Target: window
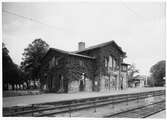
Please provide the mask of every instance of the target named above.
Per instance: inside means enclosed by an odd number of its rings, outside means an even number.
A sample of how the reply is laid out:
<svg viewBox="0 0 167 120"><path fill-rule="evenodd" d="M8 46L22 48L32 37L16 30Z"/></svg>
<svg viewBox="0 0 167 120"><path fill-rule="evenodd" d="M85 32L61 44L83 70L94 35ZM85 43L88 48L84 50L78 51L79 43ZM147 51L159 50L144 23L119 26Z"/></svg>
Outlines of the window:
<svg viewBox="0 0 167 120"><path fill-rule="evenodd" d="M127 71L127 66L122 65L124 66L122 66L122 71Z"/></svg>
<svg viewBox="0 0 167 120"><path fill-rule="evenodd" d="M58 59L55 60L55 65L58 65Z"/></svg>
<svg viewBox="0 0 167 120"><path fill-rule="evenodd" d="M105 79L105 88L108 88L109 84L108 86L108 79Z"/></svg>
<svg viewBox="0 0 167 120"><path fill-rule="evenodd" d="M118 71L120 68L118 64L116 68Z"/></svg>
<svg viewBox="0 0 167 120"><path fill-rule="evenodd" d="M63 75L60 74L59 76L60 82L60 88L63 89L63 83L64 85L63 80L64 79Z"/></svg>
<svg viewBox="0 0 167 120"><path fill-rule="evenodd" d="M109 67L113 68L111 67L113 67L112 62L112 58L113 60L112 56L109 56Z"/></svg>
<svg viewBox="0 0 167 120"><path fill-rule="evenodd" d="M82 66L83 66L83 61L81 60L79 60L79 65Z"/></svg>
<svg viewBox="0 0 167 120"><path fill-rule="evenodd" d="M56 66L57 65L59 64L59 60L63 57L57 57L54 61Z"/></svg>
<svg viewBox="0 0 167 120"><path fill-rule="evenodd" d="M49 62L49 67L50 69L54 67L55 63L55 57L53 57Z"/></svg>
<svg viewBox="0 0 167 120"><path fill-rule="evenodd" d="M103 58L105 59L105 67L108 67L108 61L107 57Z"/></svg>
<svg viewBox="0 0 167 120"><path fill-rule="evenodd" d="M71 65L72 64L74 63L73 57L69 57L70 61L69 59Z"/></svg>
<svg viewBox="0 0 167 120"><path fill-rule="evenodd" d="M115 71L116 67L116 61L113 57L113 68Z"/></svg>

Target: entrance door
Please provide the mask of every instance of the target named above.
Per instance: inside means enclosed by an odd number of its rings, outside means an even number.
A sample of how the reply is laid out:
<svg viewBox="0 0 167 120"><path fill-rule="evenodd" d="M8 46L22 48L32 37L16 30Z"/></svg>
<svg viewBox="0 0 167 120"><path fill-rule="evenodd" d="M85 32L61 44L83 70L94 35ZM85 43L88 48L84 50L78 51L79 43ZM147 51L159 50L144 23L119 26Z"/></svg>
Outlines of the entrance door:
<svg viewBox="0 0 167 120"><path fill-rule="evenodd" d="M84 86L85 88L84 81L85 80L80 80L80 86L79 87L80 91L84 91Z"/></svg>
<svg viewBox="0 0 167 120"><path fill-rule="evenodd" d="M63 75L60 74L59 76L60 84L58 92L61 93L65 92L64 91L64 79Z"/></svg>
<svg viewBox="0 0 167 120"><path fill-rule="evenodd" d="M54 89L55 93L56 91L57 93L60 88L60 75L56 73L54 79L53 80L55 81L55 85Z"/></svg>
<svg viewBox="0 0 167 120"><path fill-rule="evenodd" d="M85 87L85 73L82 73L80 83L79 87L80 91L84 91Z"/></svg>
<svg viewBox="0 0 167 120"><path fill-rule="evenodd" d="M118 86L117 77L115 74L114 79L114 89L117 90Z"/></svg>
<svg viewBox="0 0 167 120"><path fill-rule="evenodd" d="M54 76L50 76L48 79L49 84L48 82L49 93L50 92L54 92L55 90L55 77Z"/></svg>

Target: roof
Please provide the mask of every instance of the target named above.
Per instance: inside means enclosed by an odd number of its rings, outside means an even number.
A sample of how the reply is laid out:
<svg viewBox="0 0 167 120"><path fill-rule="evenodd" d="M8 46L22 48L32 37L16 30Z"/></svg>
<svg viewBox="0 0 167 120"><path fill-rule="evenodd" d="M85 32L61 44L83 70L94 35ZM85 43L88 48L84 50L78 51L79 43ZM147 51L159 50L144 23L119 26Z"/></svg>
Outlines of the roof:
<svg viewBox="0 0 167 120"><path fill-rule="evenodd" d="M146 79L146 76L142 75L138 75L133 79L137 79L141 80Z"/></svg>
<svg viewBox="0 0 167 120"><path fill-rule="evenodd" d="M123 63L121 63L121 65L127 65L127 66L131 64Z"/></svg>
<svg viewBox="0 0 167 120"><path fill-rule="evenodd" d="M125 54L125 53L120 46L118 46L114 40L107 42L96 45L86 48L82 50L75 51L72 53L77 53L85 51L92 50L94 49L103 47L108 45L112 43L113 43L117 46L119 50Z"/></svg>
<svg viewBox="0 0 167 120"><path fill-rule="evenodd" d="M50 50L56 51L62 53L74 56L82 57L90 59L95 59L95 57L92 57L84 55L73 53L62 50L54 48L50 48Z"/></svg>

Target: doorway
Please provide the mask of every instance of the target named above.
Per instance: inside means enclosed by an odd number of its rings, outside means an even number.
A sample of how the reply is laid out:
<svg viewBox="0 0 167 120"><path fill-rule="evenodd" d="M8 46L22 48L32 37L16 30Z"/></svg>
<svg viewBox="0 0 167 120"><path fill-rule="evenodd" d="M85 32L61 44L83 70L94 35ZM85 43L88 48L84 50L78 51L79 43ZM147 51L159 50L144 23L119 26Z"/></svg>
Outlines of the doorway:
<svg viewBox="0 0 167 120"><path fill-rule="evenodd" d="M84 91L85 89L85 73L82 73L79 86L79 91Z"/></svg>
<svg viewBox="0 0 167 120"><path fill-rule="evenodd" d="M84 86L85 88L84 81L82 80L80 80L80 84L79 87L80 91L84 91Z"/></svg>

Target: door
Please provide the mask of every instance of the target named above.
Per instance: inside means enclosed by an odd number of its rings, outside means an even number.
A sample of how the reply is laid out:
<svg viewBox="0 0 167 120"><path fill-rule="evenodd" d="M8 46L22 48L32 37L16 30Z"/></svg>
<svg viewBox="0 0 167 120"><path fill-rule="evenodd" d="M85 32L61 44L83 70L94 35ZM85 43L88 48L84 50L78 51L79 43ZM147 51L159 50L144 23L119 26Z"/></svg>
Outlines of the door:
<svg viewBox="0 0 167 120"><path fill-rule="evenodd" d="M48 82L49 93L50 92L54 92L55 90L55 77L54 76L50 76L48 79L49 84Z"/></svg>
<svg viewBox="0 0 167 120"><path fill-rule="evenodd" d="M85 85L84 84L84 80L80 80L80 86L79 87L80 91L84 91Z"/></svg>
<svg viewBox="0 0 167 120"><path fill-rule="evenodd" d="M85 73L82 73L80 81L80 83L79 87L80 91L84 91L85 89Z"/></svg>

